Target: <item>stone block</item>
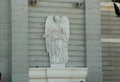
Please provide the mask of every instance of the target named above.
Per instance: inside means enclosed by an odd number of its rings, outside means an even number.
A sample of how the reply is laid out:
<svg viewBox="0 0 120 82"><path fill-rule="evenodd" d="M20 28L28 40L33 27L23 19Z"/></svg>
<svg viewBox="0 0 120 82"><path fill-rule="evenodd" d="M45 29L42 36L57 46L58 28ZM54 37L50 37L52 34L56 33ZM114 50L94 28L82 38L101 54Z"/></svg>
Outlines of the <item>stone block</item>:
<svg viewBox="0 0 120 82"><path fill-rule="evenodd" d="M88 73L87 68L30 68L29 71L29 82L42 82L40 81L45 82L47 81L48 82L75 82L86 81L87 75L87 71Z"/></svg>

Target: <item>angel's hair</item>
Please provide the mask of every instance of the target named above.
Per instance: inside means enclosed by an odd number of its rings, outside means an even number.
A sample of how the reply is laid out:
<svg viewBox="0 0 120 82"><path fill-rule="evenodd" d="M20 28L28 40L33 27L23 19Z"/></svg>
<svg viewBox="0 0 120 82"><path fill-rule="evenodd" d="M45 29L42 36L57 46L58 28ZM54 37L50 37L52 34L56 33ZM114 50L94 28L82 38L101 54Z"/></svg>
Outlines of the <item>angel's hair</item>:
<svg viewBox="0 0 120 82"><path fill-rule="evenodd" d="M58 22L56 23L60 22L60 16L57 15L53 17L54 22Z"/></svg>

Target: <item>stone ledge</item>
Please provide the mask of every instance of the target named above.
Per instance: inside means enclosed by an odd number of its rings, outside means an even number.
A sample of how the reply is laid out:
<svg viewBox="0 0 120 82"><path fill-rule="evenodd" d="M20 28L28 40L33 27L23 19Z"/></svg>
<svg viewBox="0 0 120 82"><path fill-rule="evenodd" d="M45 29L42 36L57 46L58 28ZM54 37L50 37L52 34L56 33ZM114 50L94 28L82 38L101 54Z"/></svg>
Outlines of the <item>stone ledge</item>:
<svg viewBox="0 0 120 82"><path fill-rule="evenodd" d="M77 82L84 81L86 81L87 73L88 72L87 68L30 68L29 71L29 82L35 82L33 81L38 82L40 82L42 79L42 82L51 82L55 81L60 82L60 81L69 82L73 81L73 80Z"/></svg>

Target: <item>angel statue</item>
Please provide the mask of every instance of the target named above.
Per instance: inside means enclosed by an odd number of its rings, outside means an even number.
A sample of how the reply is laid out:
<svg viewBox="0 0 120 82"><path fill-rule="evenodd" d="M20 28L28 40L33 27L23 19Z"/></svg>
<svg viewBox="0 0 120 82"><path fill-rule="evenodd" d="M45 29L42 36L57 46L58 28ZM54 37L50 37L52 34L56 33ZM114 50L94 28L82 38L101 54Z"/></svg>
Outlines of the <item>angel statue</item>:
<svg viewBox="0 0 120 82"><path fill-rule="evenodd" d="M59 67L57 66L61 67L65 67L65 65L68 61L68 49L69 33L69 21L67 17L65 16L61 16L63 17L57 16L49 15L47 18L45 26L45 33L44 37L46 41L46 45L47 51L49 54L50 61L51 67Z"/></svg>

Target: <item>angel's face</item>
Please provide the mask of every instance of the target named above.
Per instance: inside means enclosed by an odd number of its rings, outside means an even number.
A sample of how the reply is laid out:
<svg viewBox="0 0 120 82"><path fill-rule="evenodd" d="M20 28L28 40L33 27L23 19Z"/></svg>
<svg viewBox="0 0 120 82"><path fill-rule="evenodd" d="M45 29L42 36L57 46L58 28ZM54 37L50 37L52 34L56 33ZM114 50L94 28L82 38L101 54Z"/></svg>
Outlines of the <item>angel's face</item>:
<svg viewBox="0 0 120 82"><path fill-rule="evenodd" d="M54 22L58 23L60 21L60 17L58 16L54 16L53 18Z"/></svg>

